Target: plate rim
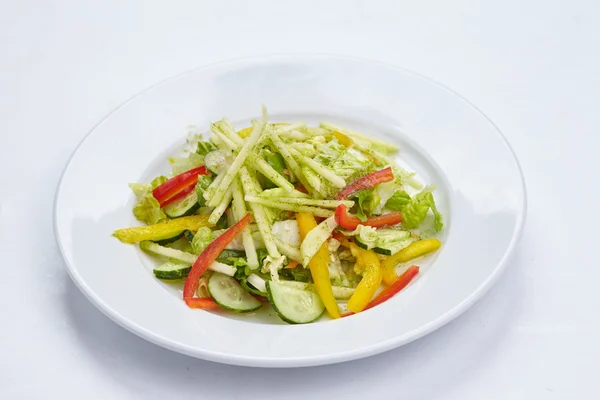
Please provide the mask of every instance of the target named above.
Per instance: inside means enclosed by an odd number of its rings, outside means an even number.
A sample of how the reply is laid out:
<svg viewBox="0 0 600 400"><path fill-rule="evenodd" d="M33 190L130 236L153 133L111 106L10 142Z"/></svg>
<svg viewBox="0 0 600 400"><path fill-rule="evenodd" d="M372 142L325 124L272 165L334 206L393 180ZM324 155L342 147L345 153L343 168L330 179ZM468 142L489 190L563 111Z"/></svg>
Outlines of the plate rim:
<svg viewBox="0 0 600 400"><path fill-rule="evenodd" d="M362 358L382 353L414 341L442 327L462 314L471 307L487 293L506 269L522 236L527 216L528 201L525 177L520 163L513 148L497 125L478 107L456 91L422 74L403 67L374 60L353 56L324 53L280 53L230 59L199 66L162 79L134 94L118 105L98 121L85 135L73 150L62 171L55 192L53 206L53 227L54 237L71 279L88 300L107 317L130 332L154 344L179 353L205 360L233 365L260 367L302 367L333 364ZM333 59L366 64L401 72L424 80L452 94L469 106L487 121L506 146L517 169L521 185L521 204L510 242L502 258L488 277L468 296L445 313L418 328L387 340L351 350L337 353L317 356L285 358L264 358L258 359L254 357L226 354L193 347L164 338L140 326L109 307L87 286L67 257L58 233L58 205L59 195L65 182L65 177L78 151L91 135L115 113L135 100L156 88L175 80L207 69L282 60L294 61L298 59Z"/></svg>

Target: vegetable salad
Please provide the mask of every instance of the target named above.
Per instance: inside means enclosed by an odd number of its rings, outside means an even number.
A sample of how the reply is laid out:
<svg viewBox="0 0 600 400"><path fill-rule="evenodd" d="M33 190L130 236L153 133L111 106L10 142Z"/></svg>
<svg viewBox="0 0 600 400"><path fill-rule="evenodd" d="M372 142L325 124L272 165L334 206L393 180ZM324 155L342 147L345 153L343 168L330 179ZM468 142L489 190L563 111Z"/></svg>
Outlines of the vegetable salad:
<svg viewBox="0 0 600 400"><path fill-rule="evenodd" d="M157 177L149 183L129 184L138 200L132 212L144 226L116 230L113 235L124 243L139 244L139 248L163 261L154 271L156 278L169 282L184 281L183 299L190 308L230 310L239 313L250 313L269 303L282 320L291 323L308 323L316 320L325 312L333 319L364 311L390 298L407 286L419 272L419 267L410 263L415 259L437 250L442 244L435 237L445 226L433 196L434 186L422 186L414 174L397 165L393 158L399 149L393 144L325 122L312 128L303 123L269 123L265 107L261 118L251 121L251 126L238 130L225 118L211 124L209 138L195 133L187 139L188 148L183 157L171 159L171 175Z"/></svg>

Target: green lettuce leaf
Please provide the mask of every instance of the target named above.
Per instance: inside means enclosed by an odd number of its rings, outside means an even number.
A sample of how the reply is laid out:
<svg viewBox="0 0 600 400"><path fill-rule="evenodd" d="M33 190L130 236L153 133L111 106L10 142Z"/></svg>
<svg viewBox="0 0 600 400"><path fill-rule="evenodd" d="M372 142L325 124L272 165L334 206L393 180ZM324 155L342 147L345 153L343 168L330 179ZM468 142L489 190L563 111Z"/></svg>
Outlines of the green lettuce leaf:
<svg viewBox="0 0 600 400"><path fill-rule="evenodd" d="M355 215L363 222L367 220L368 216L370 216L379 203L380 202L380 198L377 192L372 189L365 189L354 194L349 198L356 200L355 211Z"/></svg>
<svg viewBox="0 0 600 400"><path fill-rule="evenodd" d="M404 190L397 190L391 198L386 203L386 208L395 211L401 211L403 218L403 227L407 229L412 229L418 227L426 217L430 208L434 215L434 227L437 232L441 231L443 227L443 219L441 214L436 207L434 198L430 187L427 187L411 198Z"/></svg>
<svg viewBox="0 0 600 400"><path fill-rule="evenodd" d="M145 223L149 225L155 224L162 220L166 218L165 214L162 210L158 201L152 196L152 192L148 190L142 197L134 207L133 212L134 216L140 221Z"/></svg>
<svg viewBox="0 0 600 400"><path fill-rule="evenodd" d="M194 236L191 242L192 250L194 254L199 254L213 241L213 237L212 230L207 227L200 227Z"/></svg>
<svg viewBox="0 0 600 400"><path fill-rule="evenodd" d="M204 156L211 151L218 149L210 142L203 141L199 141L197 144L196 154L201 155L199 156Z"/></svg>
<svg viewBox="0 0 600 400"><path fill-rule="evenodd" d="M152 180L151 185L152 190L156 188L169 179L165 176L159 176Z"/></svg>
<svg viewBox="0 0 600 400"><path fill-rule="evenodd" d="M169 159L172 164L172 175L178 175L189 170L196 168L200 166L204 165L204 157L195 153L190 153L188 157Z"/></svg>

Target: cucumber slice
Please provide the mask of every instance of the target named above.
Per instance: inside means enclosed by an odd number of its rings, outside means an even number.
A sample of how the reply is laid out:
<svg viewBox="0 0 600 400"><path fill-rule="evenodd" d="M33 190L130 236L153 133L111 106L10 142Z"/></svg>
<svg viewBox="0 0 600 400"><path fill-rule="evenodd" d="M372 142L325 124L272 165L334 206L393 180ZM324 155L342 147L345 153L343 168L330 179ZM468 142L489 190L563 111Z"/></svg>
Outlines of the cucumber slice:
<svg viewBox="0 0 600 400"><path fill-rule="evenodd" d="M178 240L184 236L184 232L182 231L170 237L158 240L154 240L154 242L160 245L164 245L163 246L167 244L172 243Z"/></svg>
<svg viewBox="0 0 600 400"><path fill-rule="evenodd" d="M323 314L325 307L319 296L315 292L293 288L281 283L271 281L267 281L266 285L268 298L272 306L283 321L293 324L299 324L313 322Z"/></svg>
<svg viewBox="0 0 600 400"><path fill-rule="evenodd" d="M195 190L194 190L183 198L167 205L163 209L166 215L172 219L191 215L201 206L198 202L198 196Z"/></svg>
<svg viewBox="0 0 600 400"><path fill-rule="evenodd" d="M169 281L182 279L186 277L189 273L191 269L190 265L185 263L167 262L162 264L154 269L153 272L156 278L163 280L169 280Z"/></svg>
<svg viewBox="0 0 600 400"><path fill-rule="evenodd" d="M185 232L184 230L184 235L186 239L187 239L189 243L192 243L193 239L195 235L194 232L187 230Z"/></svg>
<svg viewBox="0 0 600 400"><path fill-rule="evenodd" d="M208 282L208 290L210 295L219 306L228 310L239 313L245 313L255 311L263 305L250 294L244 290L234 278L220 273L213 273Z"/></svg>

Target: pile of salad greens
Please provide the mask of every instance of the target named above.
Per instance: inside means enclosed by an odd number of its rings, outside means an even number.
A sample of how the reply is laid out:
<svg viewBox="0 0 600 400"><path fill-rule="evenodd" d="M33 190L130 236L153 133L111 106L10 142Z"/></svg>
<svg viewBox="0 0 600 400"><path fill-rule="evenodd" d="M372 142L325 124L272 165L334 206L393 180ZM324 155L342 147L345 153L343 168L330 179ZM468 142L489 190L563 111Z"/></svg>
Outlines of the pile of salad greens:
<svg viewBox="0 0 600 400"><path fill-rule="evenodd" d="M113 235L125 243L138 243L141 249L163 261L153 270L156 278L168 282L184 282L183 299L190 308L224 309L239 313L250 313L269 303L283 320L290 323L307 323L317 320L326 310L330 317L337 318L364 311L390 298L409 284L419 271L419 267L408 262L436 250L442 245L434 235L443 229L443 221L435 203L432 186L423 187L414 174L400 167L392 158L399 150L397 146L358 132L327 123L312 128L303 123L269 123L264 106L262 118L252 121L251 126L238 131L226 118L210 124L211 137L194 134L187 139L187 148L182 157L170 159L172 170L170 176L158 176L149 183L129 184L138 199L132 213L144 226L116 230Z"/></svg>

